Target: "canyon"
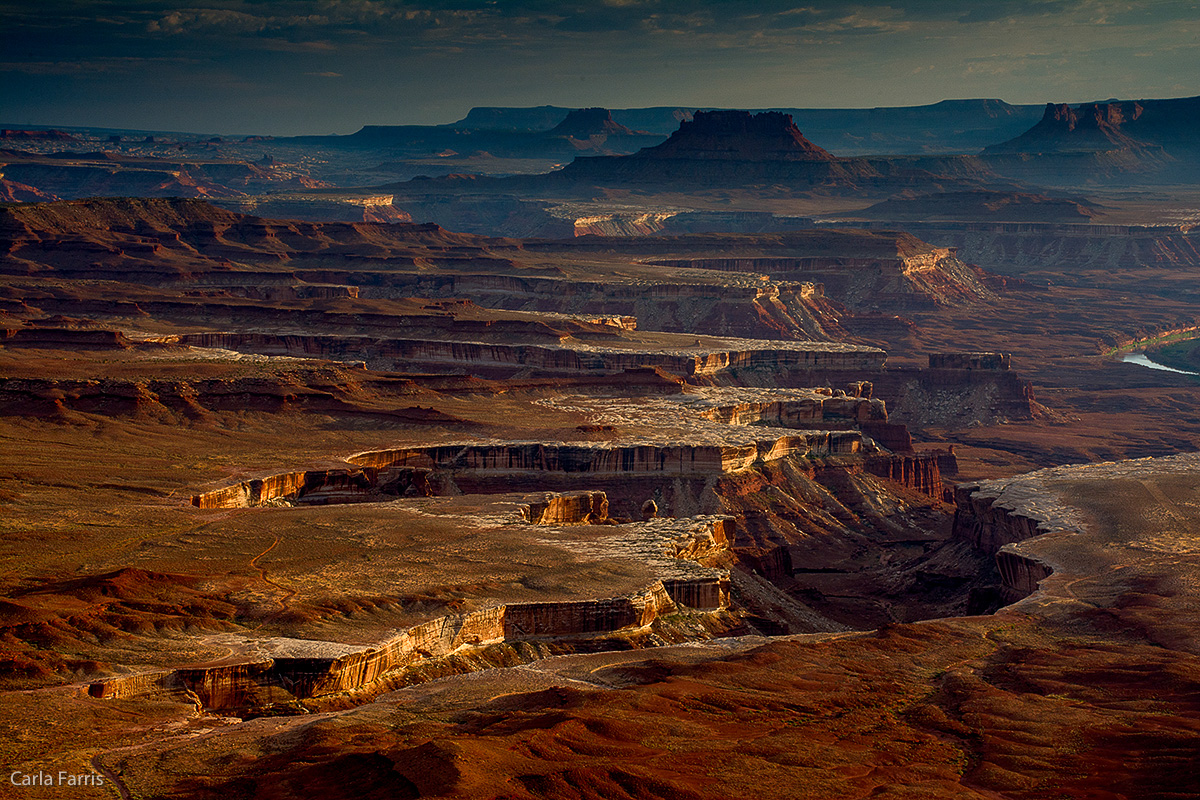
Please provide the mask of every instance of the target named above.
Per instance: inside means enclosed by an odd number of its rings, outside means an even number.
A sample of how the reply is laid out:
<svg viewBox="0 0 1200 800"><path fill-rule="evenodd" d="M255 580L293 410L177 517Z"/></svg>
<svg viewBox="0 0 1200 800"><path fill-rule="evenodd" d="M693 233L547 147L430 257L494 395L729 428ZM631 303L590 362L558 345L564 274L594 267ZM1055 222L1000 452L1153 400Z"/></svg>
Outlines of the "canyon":
<svg viewBox="0 0 1200 800"><path fill-rule="evenodd" d="M773 794L802 797L1190 797L1197 743L1196 522L1200 474L1197 378L1122 361L1132 351L1195 367L1196 204L1184 173L1165 179L1189 147L1190 100L1038 107L963 100L910 109L808 110L478 108L451 126L367 126L352 136L224 139L6 130L0 229L0 731L9 771L102 775L113 797L314 797L711 798Z"/></svg>

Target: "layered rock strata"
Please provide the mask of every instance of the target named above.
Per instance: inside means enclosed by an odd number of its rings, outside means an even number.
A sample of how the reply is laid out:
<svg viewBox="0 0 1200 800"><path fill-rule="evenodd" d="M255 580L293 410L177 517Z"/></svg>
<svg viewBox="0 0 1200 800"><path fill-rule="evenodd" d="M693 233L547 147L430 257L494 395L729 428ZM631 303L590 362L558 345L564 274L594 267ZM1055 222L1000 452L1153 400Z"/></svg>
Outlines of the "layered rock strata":
<svg viewBox="0 0 1200 800"><path fill-rule="evenodd" d="M558 373L615 372L655 366L683 376L712 376L729 370L786 369L817 373L849 373L872 374L882 369L887 355L877 348L829 342L812 342L724 339L728 349L687 348L648 349L608 347L580 343L567 346L512 345L481 341L414 339L381 339L362 337L220 333L205 333L163 337L173 343L270 355L309 356L364 361L376 368L450 365L475 368L534 368Z"/></svg>
<svg viewBox="0 0 1200 800"><path fill-rule="evenodd" d="M562 444L522 443L471 444L388 450L363 453L348 457L348 462L378 469L415 467L496 472L560 472L599 475L629 473L664 473L674 475L695 475L739 471L757 463L795 456L853 455L862 451L865 442L858 431L799 431L790 435L756 440L745 444L702 445L645 442L624 444L611 442Z"/></svg>
<svg viewBox="0 0 1200 800"><path fill-rule="evenodd" d="M790 430L859 430L890 450L911 450L911 440L904 426L889 423L885 401L873 397L873 384L868 381L853 381L843 389L824 387L798 389L683 385L681 393L664 393L652 396L619 399L592 395L560 395L540 400L536 404L564 411L586 414L592 422L614 428L631 426L650 431L669 429L698 443L729 444L746 444L766 436L775 428L781 436Z"/></svg>
<svg viewBox="0 0 1200 800"><path fill-rule="evenodd" d="M617 557L643 559L659 568L664 577L639 591L612 598L502 604L463 614L439 617L408 628L395 637L369 647L323 641L273 638L253 643L258 655L159 672L117 677L89 685L88 694L98 698L124 698L184 689L205 708L234 710L262 704L264 696L275 703L385 688L389 674L420 661L451 655L469 648L542 639L569 640L589 639L646 628L662 616L684 610L717 611L730 606L730 585L727 571L699 566L698 562L726 551L733 537L733 519L722 515L679 519L660 519L624 526L621 535L604 545ZM590 503L607 506L603 493L583 494Z"/></svg>
<svg viewBox="0 0 1200 800"><path fill-rule="evenodd" d="M741 444L569 443L512 442L504 443L472 443L406 448L360 453L345 459L355 467L343 469L295 471L254 479L193 496L192 504L199 508L253 507L279 501L306 503L350 502L388 495L437 493L430 484L432 472L496 477L524 473L595 477L635 475L658 476L699 476L743 470L756 464L793 456L816 457L859 454L866 444L858 431L808 431Z"/></svg>
<svg viewBox="0 0 1200 800"><path fill-rule="evenodd" d="M1127 268L1155 265L1174 267L1192 264L1200 257L1200 229L1190 220L1170 225L1129 225L1033 222L970 222L913 220L903 222L904 227L931 242L956 249L963 259L986 266L991 271L1008 272L1016 268L1054 267L1057 282L1068 279L1077 268ZM869 229L887 230L896 227L896 222L855 223Z"/></svg>
<svg viewBox="0 0 1200 800"><path fill-rule="evenodd" d="M885 402L871 397L873 386L867 381L850 383L846 389L781 390L775 389L731 388L703 388L689 389L681 396L663 400L695 409L706 419L733 425L765 425L774 427L801 428L828 425L886 422L888 417Z"/></svg>
<svg viewBox="0 0 1200 800"><path fill-rule="evenodd" d="M961 262L954 248L928 248L919 252L901 253L889 256L827 255L795 257L698 258L657 260L653 263L679 268L705 269L729 273L761 274L775 280L813 283L821 286L823 294L854 309L878 307L899 310L926 309L993 298L994 294L986 285L982 271Z"/></svg>

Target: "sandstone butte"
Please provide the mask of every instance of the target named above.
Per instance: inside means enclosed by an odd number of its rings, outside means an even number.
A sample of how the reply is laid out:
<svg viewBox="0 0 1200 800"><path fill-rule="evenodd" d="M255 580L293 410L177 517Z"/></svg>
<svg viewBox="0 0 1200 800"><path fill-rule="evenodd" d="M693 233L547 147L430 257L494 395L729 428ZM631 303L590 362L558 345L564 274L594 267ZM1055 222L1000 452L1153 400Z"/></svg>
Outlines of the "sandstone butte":
<svg viewBox="0 0 1200 800"><path fill-rule="evenodd" d="M95 774L119 797L799 797L1162 798L1195 796L1197 662L1194 531L1200 462L1190 451L1200 431L1193 378L1121 364L1106 351L1196 327L1186 291L1195 269L1194 236L1185 227L925 219L920 236L887 229L886 221L755 233L519 239L455 233L435 225L310 222L249 216L196 201L127 198L0 207L0 431L6 454L0 487L4 593L0 606L0 713L6 764L24 774ZM699 114L653 155L627 156L638 176L700 164L795 163L798 179L896 186L897 162L842 160L808 142L784 115ZM1045 205L1032 194L974 195L980 208ZM58 796L34 785L21 796Z"/></svg>

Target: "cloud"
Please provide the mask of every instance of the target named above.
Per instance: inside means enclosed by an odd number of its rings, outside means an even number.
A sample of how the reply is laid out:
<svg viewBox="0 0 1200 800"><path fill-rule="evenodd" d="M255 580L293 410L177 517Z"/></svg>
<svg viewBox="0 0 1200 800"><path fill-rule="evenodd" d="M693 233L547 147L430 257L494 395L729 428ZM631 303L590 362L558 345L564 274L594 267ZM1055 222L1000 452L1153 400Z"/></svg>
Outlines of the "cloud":
<svg viewBox="0 0 1200 800"><path fill-rule="evenodd" d="M221 33L228 34L254 34L296 28L325 26L329 24L329 18L322 15L288 16L261 16L233 10L204 8L200 9L184 9L171 12L159 19L149 22L146 29L152 33L164 33L170 35Z"/></svg>

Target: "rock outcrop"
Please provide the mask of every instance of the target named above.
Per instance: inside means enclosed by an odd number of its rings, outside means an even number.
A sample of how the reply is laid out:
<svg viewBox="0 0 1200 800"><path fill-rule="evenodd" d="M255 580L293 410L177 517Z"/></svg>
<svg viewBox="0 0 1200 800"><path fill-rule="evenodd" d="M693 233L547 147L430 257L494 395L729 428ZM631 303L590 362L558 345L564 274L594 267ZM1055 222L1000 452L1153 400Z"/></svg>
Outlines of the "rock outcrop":
<svg viewBox="0 0 1200 800"><path fill-rule="evenodd" d="M594 491L592 492L562 493L549 492L539 497L530 497L521 514L527 522L538 525L595 524L608 520L608 501L604 492Z"/></svg>
<svg viewBox="0 0 1200 800"><path fill-rule="evenodd" d="M1005 353L948 353L929 355L929 367L924 369L905 367L891 368L875 378L876 392L888 398L891 418L895 421L914 426L1005 422L1013 420L1027 420L1033 418L1035 401L1032 385L1010 369L1010 356Z"/></svg>
<svg viewBox="0 0 1200 800"><path fill-rule="evenodd" d="M389 195L363 196L358 194L341 196L330 193L318 194L292 193L283 195L273 194L220 199L216 205L236 212L278 219L293 219L323 222L374 223L413 223L411 215L393 204L393 197Z"/></svg>
<svg viewBox="0 0 1200 800"><path fill-rule="evenodd" d="M111 152L34 154L9 152L0 155L0 169L7 179L33 187L37 192L65 199L96 197L238 197L253 191L314 188L328 184L247 162L184 160L175 161L157 158L128 158Z"/></svg>
<svg viewBox="0 0 1200 800"><path fill-rule="evenodd" d="M873 455L864 459L864 470L870 474L889 479L934 498L941 500L944 496L944 487L940 471L941 459L939 453Z"/></svg>
<svg viewBox="0 0 1200 800"><path fill-rule="evenodd" d="M36 129L32 130L16 129L1 129L0 134L0 139L19 141L77 141L79 136L55 129Z"/></svg>
<svg viewBox="0 0 1200 800"><path fill-rule="evenodd" d="M130 341L121 331L98 329L78 329L62 327L36 326L28 326L23 328L9 329L0 329L0 344L7 347L39 348L64 350L85 349L128 349L131 345Z"/></svg>
<svg viewBox="0 0 1200 800"><path fill-rule="evenodd" d="M713 405L699 411L707 419L735 425L763 425L788 428L806 428L879 422L887 422L886 405L880 400L844 394L835 397L830 389L830 395L814 393L812 397L793 400L781 399L747 399L724 403L719 396L712 398Z"/></svg>

